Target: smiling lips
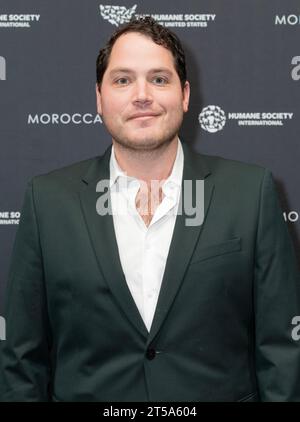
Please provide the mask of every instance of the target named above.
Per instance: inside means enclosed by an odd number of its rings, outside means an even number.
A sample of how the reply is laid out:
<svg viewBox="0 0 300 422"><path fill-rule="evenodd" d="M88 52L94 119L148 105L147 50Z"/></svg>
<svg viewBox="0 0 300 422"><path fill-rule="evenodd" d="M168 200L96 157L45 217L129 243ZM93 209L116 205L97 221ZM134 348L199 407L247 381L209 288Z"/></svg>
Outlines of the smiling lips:
<svg viewBox="0 0 300 422"><path fill-rule="evenodd" d="M159 116L157 115L159 114L149 113L139 113L132 115L130 118L130 120L135 119L142 120L151 118Z"/></svg>

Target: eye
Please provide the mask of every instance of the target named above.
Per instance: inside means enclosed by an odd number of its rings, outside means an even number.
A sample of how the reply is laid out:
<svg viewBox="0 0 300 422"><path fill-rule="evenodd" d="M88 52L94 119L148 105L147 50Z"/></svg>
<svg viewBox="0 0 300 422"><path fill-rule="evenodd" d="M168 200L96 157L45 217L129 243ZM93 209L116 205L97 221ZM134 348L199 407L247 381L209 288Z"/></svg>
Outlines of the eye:
<svg viewBox="0 0 300 422"><path fill-rule="evenodd" d="M128 80L127 78L123 77L121 78L120 78L114 82L118 85L126 85L126 83Z"/></svg>
<svg viewBox="0 0 300 422"><path fill-rule="evenodd" d="M164 78L159 76L157 77L156 77L153 79L159 82L155 82L159 85L163 85L169 82Z"/></svg>

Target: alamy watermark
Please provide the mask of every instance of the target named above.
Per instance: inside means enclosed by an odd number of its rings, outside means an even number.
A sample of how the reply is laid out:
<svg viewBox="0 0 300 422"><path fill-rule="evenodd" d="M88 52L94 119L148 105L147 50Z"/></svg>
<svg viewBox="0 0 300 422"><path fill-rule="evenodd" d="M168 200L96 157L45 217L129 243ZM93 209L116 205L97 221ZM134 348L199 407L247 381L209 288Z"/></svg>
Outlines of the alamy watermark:
<svg viewBox="0 0 300 422"><path fill-rule="evenodd" d="M6 340L6 322L4 317L0 316L0 340Z"/></svg>
<svg viewBox="0 0 300 422"><path fill-rule="evenodd" d="M134 211L129 205L126 207L115 207L112 210L112 199L123 189L128 189L133 181L126 178L120 178L119 183L110 187L110 180L106 179L100 180L97 184L96 189L101 195L96 202L96 210L99 216L110 215L127 215L137 211L142 215L150 214L153 215L160 202L164 181L152 180L150 185L143 181L139 181L139 186L136 185L136 189L140 188L142 193ZM179 199L178 207L171 207L167 214L185 215L185 226L197 226L202 225L204 218L204 180L184 180L179 193ZM113 203L118 204L118 200Z"/></svg>
<svg viewBox="0 0 300 422"><path fill-rule="evenodd" d="M300 340L300 316L294 316L292 319L291 324L296 326L292 329L292 331L291 335L293 340L297 341Z"/></svg>
<svg viewBox="0 0 300 422"><path fill-rule="evenodd" d="M6 61L4 57L0 56L0 80L6 80Z"/></svg>

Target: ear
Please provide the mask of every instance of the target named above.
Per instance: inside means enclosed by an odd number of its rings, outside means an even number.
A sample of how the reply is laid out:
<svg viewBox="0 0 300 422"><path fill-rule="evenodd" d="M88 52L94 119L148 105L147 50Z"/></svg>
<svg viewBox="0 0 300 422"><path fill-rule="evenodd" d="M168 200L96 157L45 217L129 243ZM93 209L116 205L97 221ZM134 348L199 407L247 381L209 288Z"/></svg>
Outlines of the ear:
<svg viewBox="0 0 300 422"><path fill-rule="evenodd" d="M100 116L102 115L102 108L101 93L99 91L98 85L96 82L96 99L97 107L97 111Z"/></svg>
<svg viewBox="0 0 300 422"><path fill-rule="evenodd" d="M189 102L190 94L190 85L188 81L186 81L183 90L183 111L186 112L188 111Z"/></svg>

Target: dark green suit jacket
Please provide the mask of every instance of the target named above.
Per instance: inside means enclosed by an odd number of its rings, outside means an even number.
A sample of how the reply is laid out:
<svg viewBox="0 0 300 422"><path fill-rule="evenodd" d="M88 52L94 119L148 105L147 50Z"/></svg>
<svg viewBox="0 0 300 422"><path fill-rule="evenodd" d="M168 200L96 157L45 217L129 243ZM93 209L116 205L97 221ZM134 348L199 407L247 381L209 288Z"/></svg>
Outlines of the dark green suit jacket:
<svg viewBox="0 0 300 422"><path fill-rule="evenodd" d="M26 193L10 266L6 303L7 339L2 342L1 371L1 400L9 401L300 401L300 342L292 339L292 318L300 313L300 288L298 271L293 250L270 172L261 167L194 153L184 144L184 180L205 179L205 220L201 226L185 226L185 214L177 217L152 327L148 333L128 288L120 263L112 216L98 216L95 203L99 197L96 187L98 180L109 179L110 147L102 157L92 158L32 179Z"/></svg>

